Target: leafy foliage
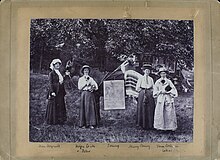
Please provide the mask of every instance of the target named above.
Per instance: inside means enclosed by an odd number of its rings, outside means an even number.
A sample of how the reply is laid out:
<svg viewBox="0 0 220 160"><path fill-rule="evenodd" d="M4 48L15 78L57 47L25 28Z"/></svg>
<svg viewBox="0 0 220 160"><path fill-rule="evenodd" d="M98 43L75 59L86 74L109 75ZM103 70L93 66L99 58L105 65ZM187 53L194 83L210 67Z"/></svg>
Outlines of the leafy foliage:
<svg viewBox="0 0 220 160"><path fill-rule="evenodd" d="M179 62L191 70L193 67L194 56L193 39L193 21L185 20L155 20L121 19L32 19L31 22L31 69L36 72L38 71L47 70L50 62L53 58L60 58L65 63L71 59L81 64L85 64L86 63L94 67L96 67L104 71L114 69L113 66L122 61L131 54L137 55L138 59L142 60L144 56L151 54L160 55L173 55Z"/></svg>

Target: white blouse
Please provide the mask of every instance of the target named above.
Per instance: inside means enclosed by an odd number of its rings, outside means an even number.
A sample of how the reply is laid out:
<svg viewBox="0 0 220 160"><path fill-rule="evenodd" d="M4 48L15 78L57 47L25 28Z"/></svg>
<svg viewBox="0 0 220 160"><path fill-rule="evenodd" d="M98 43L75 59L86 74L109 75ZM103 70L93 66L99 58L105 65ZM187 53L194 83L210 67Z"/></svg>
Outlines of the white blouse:
<svg viewBox="0 0 220 160"><path fill-rule="evenodd" d="M54 70L57 75L58 75L59 79L59 83L62 84L64 79L63 78L63 77L60 72L61 71L54 69L56 70Z"/></svg>
<svg viewBox="0 0 220 160"><path fill-rule="evenodd" d="M145 89L153 88L154 84L154 82L153 78L149 76L144 75L142 76L138 79L138 81L136 85L136 90L139 91L142 89L140 88L147 88Z"/></svg>
<svg viewBox="0 0 220 160"><path fill-rule="evenodd" d="M177 97L178 95L176 88L172 82L172 81L166 78L164 79L161 78L157 80L154 86L153 96L156 97L154 98L161 96L159 95L164 95L161 93L162 91L166 93L167 96L168 95L169 95L173 97ZM171 90L167 92L165 90L165 88L169 85L171 88ZM163 83L160 81L164 80L165 82Z"/></svg>
<svg viewBox="0 0 220 160"><path fill-rule="evenodd" d="M80 76L78 83L78 89L81 90L86 90L84 91L89 90L92 88L95 90L99 89L98 88L98 85L97 84L93 78L89 76L85 76L85 75L81 77Z"/></svg>

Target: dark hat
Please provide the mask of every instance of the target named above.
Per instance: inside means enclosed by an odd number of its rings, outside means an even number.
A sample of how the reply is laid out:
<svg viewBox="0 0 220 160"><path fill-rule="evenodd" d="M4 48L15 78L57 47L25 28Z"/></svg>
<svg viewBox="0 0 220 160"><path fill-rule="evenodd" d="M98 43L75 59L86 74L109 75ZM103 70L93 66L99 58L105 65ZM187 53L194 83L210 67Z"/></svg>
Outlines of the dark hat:
<svg viewBox="0 0 220 160"><path fill-rule="evenodd" d="M140 68L143 70L147 69L151 70L152 68L153 67L149 64L145 64Z"/></svg>
<svg viewBox="0 0 220 160"><path fill-rule="evenodd" d="M158 72L158 74L159 76L161 72L164 72L168 74L169 72L168 71L165 67L161 67Z"/></svg>
<svg viewBox="0 0 220 160"><path fill-rule="evenodd" d="M81 74L85 74L83 72L85 68L88 68L90 73L91 69L90 66L86 65L85 65L81 68L80 72Z"/></svg>

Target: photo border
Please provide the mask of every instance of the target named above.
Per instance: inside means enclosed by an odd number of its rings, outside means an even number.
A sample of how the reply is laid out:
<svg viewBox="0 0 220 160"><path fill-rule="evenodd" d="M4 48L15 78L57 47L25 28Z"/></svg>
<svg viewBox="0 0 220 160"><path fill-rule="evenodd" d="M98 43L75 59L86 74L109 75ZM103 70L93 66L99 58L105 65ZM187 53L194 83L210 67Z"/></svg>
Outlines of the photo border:
<svg viewBox="0 0 220 160"><path fill-rule="evenodd" d="M216 82L219 78L218 74L212 77L213 69L219 74L218 61L220 58L216 53L212 54L213 49L217 43L218 39L213 39L213 31L219 34L218 30L211 25L217 16L212 16L214 11L218 13L218 8L214 2L208 1L192 1L179 3L177 0L172 2L166 1L125 1L91 2L80 2L70 1L62 2L58 1L36 2L37 1L29 2L20 1L14 2L6 1L2 3L6 9L1 9L1 13L5 13L7 19L1 18L1 23L6 22L4 26L5 28L9 26L10 30L4 33L4 29L0 30L4 37L10 35L8 41L4 42L5 45L1 50L5 47L8 54L5 58L6 67L1 68L1 73L3 69L10 72L8 79L3 80L9 80L5 87L9 87L6 93L9 101L5 102L6 106L3 110L5 114L3 118L8 119L10 123L0 123L5 128L0 130L2 134L4 147L1 152L5 157L28 158L42 159L55 158L72 158L79 159L84 158L97 159L102 158L109 159L113 158L118 159L133 159L160 158L162 157L171 159L182 158L205 159L213 154L215 156L219 156L218 140L219 126L216 119L219 112L216 108L219 101L217 97L219 91L213 91L212 87L218 87ZM76 143L33 143L29 142L29 87L30 43L30 18L107 18L168 19L194 20L194 57L195 69L194 73L195 77L194 108L194 124L193 143L143 143L151 146L151 151L127 149L130 143L119 143L120 147L117 151L115 148L108 148L108 143L103 144L99 143L77 143L84 145L89 144L94 144L96 148L87 154L77 153ZM170 145L175 149L171 152L162 152L158 145ZM43 148L39 145L59 145L58 148L49 147ZM11 137L6 137L8 132ZM7 50L6 45L11 49ZM1 37L1 42L5 41ZM9 142L8 146L5 142ZM212 101L213 97L215 101Z"/></svg>

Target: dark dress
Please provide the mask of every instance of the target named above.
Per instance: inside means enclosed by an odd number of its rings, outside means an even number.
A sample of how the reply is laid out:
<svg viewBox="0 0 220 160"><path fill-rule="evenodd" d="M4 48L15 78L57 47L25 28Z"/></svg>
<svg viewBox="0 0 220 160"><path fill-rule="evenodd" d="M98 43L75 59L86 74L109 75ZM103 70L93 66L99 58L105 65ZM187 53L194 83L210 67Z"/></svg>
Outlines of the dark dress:
<svg viewBox="0 0 220 160"><path fill-rule="evenodd" d="M137 124L143 128L146 129L151 129L153 128L154 118L155 107L155 103L152 92L152 89L144 89L142 88L138 96L137 113Z"/></svg>
<svg viewBox="0 0 220 160"><path fill-rule="evenodd" d="M49 87L48 96L47 94L48 101L45 118L47 124L63 124L66 120L67 119L66 112L65 102L64 97L66 93L65 91L64 84L60 84L59 82L59 78L55 71L54 70L49 73ZM56 96L52 96L51 93L55 92Z"/></svg>
<svg viewBox="0 0 220 160"><path fill-rule="evenodd" d="M87 91L82 91L81 96L81 102L80 113L79 117L80 117L79 125L80 127L85 126L95 126L97 125L99 120L98 109L96 105L95 97L93 92Z"/></svg>

